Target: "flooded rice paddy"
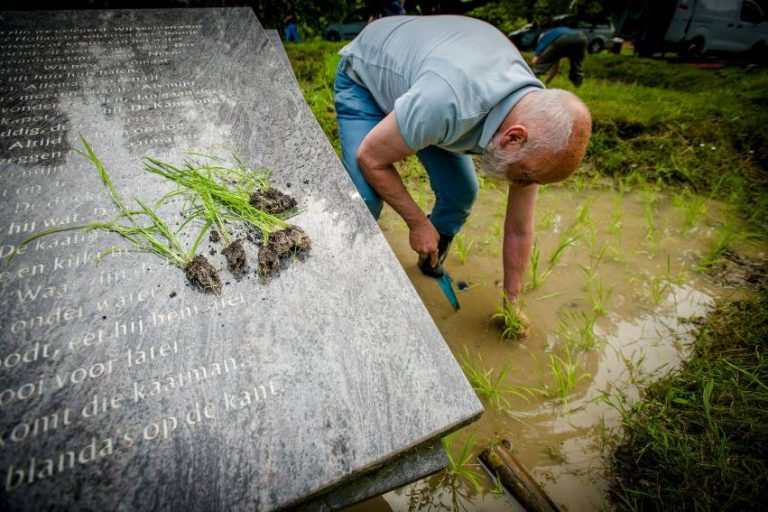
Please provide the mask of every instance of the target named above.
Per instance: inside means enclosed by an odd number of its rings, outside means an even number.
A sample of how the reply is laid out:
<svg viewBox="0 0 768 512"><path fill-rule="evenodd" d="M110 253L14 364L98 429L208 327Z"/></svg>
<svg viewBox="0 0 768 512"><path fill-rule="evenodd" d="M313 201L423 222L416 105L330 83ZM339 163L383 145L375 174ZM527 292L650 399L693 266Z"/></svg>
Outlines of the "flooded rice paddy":
<svg viewBox="0 0 768 512"><path fill-rule="evenodd" d="M504 437L512 442L517 456L557 504L568 511L590 511L609 507L605 499L607 457L620 435L621 416L615 407L640 398L643 387L678 366L689 352L693 317L704 315L716 299L744 293L738 285L718 283L698 267L713 257L712 248L725 239L732 245L739 238L723 205L689 194L670 196L649 185L618 188L577 182L574 188L548 186L540 190L537 211L536 242L529 269L523 307L533 324L526 339L503 341L491 317L502 304L501 242L507 190L485 181L477 204L462 234L455 240L446 266L455 283L466 283L466 289L457 292L462 310L454 312L435 281L419 273L404 222L391 210L386 208L379 225L460 364L478 392L486 409L481 419L453 436L447 443L455 455L467 444L474 455L462 469L476 474L479 487L464 477L450 478L444 472L360 505L358 510L516 510L521 508L477 465L476 454ZM410 184L415 199L428 211L427 183ZM742 247L755 258L764 258L764 249L753 245Z"/></svg>

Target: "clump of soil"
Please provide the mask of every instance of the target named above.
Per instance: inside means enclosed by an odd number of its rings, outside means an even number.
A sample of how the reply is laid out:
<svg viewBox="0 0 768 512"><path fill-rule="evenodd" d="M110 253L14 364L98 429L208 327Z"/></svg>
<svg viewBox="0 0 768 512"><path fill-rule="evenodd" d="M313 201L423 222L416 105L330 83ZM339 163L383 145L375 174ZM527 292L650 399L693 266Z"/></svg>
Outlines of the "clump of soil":
<svg viewBox="0 0 768 512"><path fill-rule="evenodd" d="M194 285L205 291L213 291L216 295L220 294L222 286L218 272L209 262L205 256L198 254L192 260L184 269L188 281Z"/></svg>
<svg viewBox="0 0 768 512"><path fill-rule="evenodd" d="M213 228L210 232L209 236L209 240L214 243L218 243L220 241L221 237L218 231L214 229Z"/></svg>
<svg viewBox="0 0 768 512"><path fill-rule="evenodd" d="M268 242L261 246L258 256L259 263L258 268L258 272L263 276L268 276L274 273L278 269L281 259L307 251L310 247L310 239L302 229L296 226L289 226L289 227L271 234L269 237Z"/></svg>
<svg viewBox="0 0 768 512"><path fill-rule="evenodd" d="M270 188L265 190L258 190L252 193L249 199L250 204L257 209L262 210L273 215L287 211L297 206L297 201L292 197L274 188Z"/></svg>
<svg viewBox="0 0 768 512"><path fill-rule="evenodd" d="M226 258L229 270L236 276L241 276L246 266L246 254L241 239L237 239L224 249L221 252Z"/></svg>

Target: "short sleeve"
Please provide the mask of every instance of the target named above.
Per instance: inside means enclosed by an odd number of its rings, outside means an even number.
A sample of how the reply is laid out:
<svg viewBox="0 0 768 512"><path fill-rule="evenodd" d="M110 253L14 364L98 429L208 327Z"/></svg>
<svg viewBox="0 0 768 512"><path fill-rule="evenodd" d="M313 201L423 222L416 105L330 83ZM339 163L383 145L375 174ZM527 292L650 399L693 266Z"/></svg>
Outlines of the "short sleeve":
<svg viewBox="0 0 768 512"><path fill-rule="evenodd" d="M432 145L438 145L446 140L458 121L458 113L457 102L454 91L442 78L433 74L427 74L417 80L407 92L396 99L394 109L397 125L403 140L410 149L417 151Z"/></svg>

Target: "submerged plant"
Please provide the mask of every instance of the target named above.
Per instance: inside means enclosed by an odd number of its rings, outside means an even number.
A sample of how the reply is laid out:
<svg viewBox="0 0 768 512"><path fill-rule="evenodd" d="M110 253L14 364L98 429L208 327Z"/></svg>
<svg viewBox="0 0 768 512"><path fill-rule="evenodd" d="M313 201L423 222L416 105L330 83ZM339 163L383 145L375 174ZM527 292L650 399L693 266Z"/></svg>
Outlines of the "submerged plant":
<svg viewBox="0 0 768 512"><path fill-rule="evenodd" d="M705 215L707 210L704 198L692 192L689 188L685 188L681 193L675 194L674 199L674 204L677 209L682 226L680 232L684 234L691 230L700 220Z"/></svg>
<svg viewBox="0 0 768 512"><path fill-rule="evenodd" d="M461 367L471 384L476 393L486 399L494 408L499 409L511 406L505 395L514 395L527 401L528 397L524 394L525 388L507 385L505 382L508 375L512 368L510 364L505 364L494 378L494 370L491 368L485 368L482 357L478 356L478 360L473 364L467 348L465 347L464 353L461 359Z"/></svg>
<svg viewBox="0 0 768 512"><path fill-rule="evenodd" d="M590 379L590 375L581 371L579 358L574 357L570 348L566 346L562 357L555 354L549 354L549 369L554 381L554 388L549 390L549 396L553 398L558 398L565 407L568 402L568 398L579 382L585 379Z"/></svg>
<svg viewBox="0 0 768 512"><path fill-rule="evenodd" d="M521 300L513 302L504 297L501 305L491 319L500 324L501 334L501 339L506 341L524 338L528 335L529 325L529 321L522 312L522 304Z"/></svg>
<svg viewBox="0 0 768 512"><path fill-rule="evenodd" d="M462 265L466 264L468 258L468 254L470 250L474 244L474 240L467 242L466 237L463 233L460 233L455 236L454 241L454 251Z"/></svg>
<svg viewBox="0 0 768 512"><path fill-rule="evenodd" d="M531 250L529 269L530 280L527 286L528 289L533 290L539 288L549 275L551 272L551 267L545 271L542 272L540 268L540 250L538 244L538 239L535 239Z"/></svg>
<svg viewBox="0 0 768 512"><path fill-rule="evenodd" d="M748 234L739 227L734 220L730 220L720 228L714 241L709 250L700 261L697 269L702 270L711 266L723 257L727 249L736 243L747 238Z"/></svg>
<svg viewBox="0 0 768 512"><path fill-rule="evenodd" d="M456 433L454 432L442 439L442 444L448 458L449 462L448 466L445 471L452 479L463 479L473 487L477 493L483 488L480 482L481 474L477 469L481 465L470 463L474 456L472 451L475 441L473 434L467 434L457 451L456 449L457 443Z"/></svg>
<svg viewBox="0 0 768 512"><path fill-rule="evenodd" d="M598 340L595 332L596 316L590 316L583 312L579 312L570 315L570 322L561 321L560 326L559 335L566 343L567 347L575 347L582 351L588 351L592 350L597 346ZM575 330L572 324L575 324Z"/></svg>

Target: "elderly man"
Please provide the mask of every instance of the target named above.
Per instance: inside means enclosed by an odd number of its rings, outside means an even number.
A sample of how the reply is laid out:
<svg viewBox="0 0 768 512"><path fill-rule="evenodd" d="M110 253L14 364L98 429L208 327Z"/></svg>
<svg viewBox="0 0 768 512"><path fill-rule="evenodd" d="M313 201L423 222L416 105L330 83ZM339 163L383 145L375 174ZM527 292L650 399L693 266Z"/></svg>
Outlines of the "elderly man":
<svg viewBox="0 0 768 512"><path fill-rule="evenodd" d="M575 170L584 155L591 129L591 116L582 101L566 91L548 90L537 80L515 47L494 27L476 19L454 16L415 17L399 16L374 21L353 41L342 50L335 86L335 101L344 165L373 215L378 218L384 200L408 223L411 248L419 254L419 267L424 274L439 278L451 240L467 219L478 190L471 154L484 155L485 170L510 182L503 240L504 285L508 299L515 302L520 293L534 235L534 209L538 185L563 180ZM393 163L415 153L426 169L437 200L429 216L419 208L407 191Z"/></svg>

